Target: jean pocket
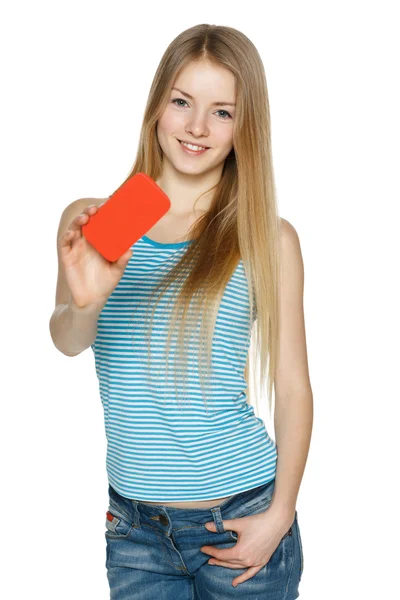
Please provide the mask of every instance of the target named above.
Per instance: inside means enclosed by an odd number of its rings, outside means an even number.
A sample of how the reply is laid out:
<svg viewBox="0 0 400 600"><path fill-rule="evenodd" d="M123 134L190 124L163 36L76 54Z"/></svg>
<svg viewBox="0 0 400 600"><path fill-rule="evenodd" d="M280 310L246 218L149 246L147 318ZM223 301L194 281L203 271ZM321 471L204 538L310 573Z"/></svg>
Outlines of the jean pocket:
<svg viewBox="0 0 400 600"><path fill-rule="evenodd" d="M124 516L118 511L114 507L110 506L106 513L106 523L105 521L106 530L105 535L109 538L117 538L122 539L128 537L134 525Z"/></svg>

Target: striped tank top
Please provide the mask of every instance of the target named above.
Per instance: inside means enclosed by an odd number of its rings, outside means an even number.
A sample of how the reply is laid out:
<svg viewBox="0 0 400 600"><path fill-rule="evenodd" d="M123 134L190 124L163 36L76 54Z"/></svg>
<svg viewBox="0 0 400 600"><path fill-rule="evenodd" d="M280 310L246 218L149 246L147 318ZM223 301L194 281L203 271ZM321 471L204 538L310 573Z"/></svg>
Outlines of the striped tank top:
<svg viewBox="0 0 400 600"><path fill-rule="evenodd" d="M141 316L145 311L143 300L169 267L174 265L191 241L167 244L156 242L144 235L132 246L133 254L118 284L109 297L98 318L96 337L92 346L104 417L107 445L106 466L109 484L122 496L150 502L176 502L208 500L233 495L262 485L275 478L277 455L276 445L269 435L262 419L256 416L253 408L247 401L244 372L250 340L249 335L250 310L247 280L241 259L224 291L216 321L212 352L212 398L207 394L207 410L204 400L196 360L187 372L185 404L176 400L173 373L171 386L165 386L164 369L165 359L160 349L166 341L167 334L163 325L169 289L162 298L155 312L150 343L151 364L156 367L158 386L154 384L154 377L148 378L147 338L141 334ZM146 333L149 322L142 319ZM173 341L169 350L174 353ZM176 384L179 391L179 376Z"/></svg>

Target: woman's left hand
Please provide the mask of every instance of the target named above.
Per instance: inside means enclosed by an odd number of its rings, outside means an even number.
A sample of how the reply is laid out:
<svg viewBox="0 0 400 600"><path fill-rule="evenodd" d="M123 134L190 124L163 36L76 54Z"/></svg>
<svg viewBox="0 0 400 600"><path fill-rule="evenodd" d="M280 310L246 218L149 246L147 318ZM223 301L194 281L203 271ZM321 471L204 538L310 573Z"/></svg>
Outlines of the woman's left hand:
<svg viewBox="0 0 400 600"><path fill-rule="evenodd" d="M238 540L235 546L227 549L219 549L213 546L204 546L200 549L203 553L208 554L212 557L207 563L234 569L246 568L247 570L231 582L234 587L256 575L268 562L281 540L292 524L296 513L283 515L281 511L273 510L272 505L264 513L223 521L225 531L230 530L235 531L238 535ZM213 520L205 524L206 528L210 531L217 531Z"/></svg>

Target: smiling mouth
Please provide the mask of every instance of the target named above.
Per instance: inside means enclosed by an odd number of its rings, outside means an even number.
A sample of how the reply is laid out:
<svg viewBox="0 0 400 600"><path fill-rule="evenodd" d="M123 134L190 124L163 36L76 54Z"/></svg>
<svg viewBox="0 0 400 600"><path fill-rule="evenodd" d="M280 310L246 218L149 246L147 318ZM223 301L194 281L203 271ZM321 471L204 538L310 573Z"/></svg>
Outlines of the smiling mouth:
<svg viewBox="0 0 400 600"><path fill-rule="evenodd" d="M210 149L210 147L207 147L199 146L206 149ZM182 143L183 140L176 139L181 143ZM190 144L193 145L198 146L195 144ZM187 143L189 142L185 142L183 143Z"/></svg>

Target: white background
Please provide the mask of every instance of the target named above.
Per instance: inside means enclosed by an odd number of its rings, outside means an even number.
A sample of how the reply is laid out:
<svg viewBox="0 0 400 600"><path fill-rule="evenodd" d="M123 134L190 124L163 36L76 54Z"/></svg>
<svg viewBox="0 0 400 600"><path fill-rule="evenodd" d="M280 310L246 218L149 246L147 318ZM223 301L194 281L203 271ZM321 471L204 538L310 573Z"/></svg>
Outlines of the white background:
<svg viewBox="0 0 400 600"><path fill-rule="evenodd" d="M1 465L2 596L8 600L37 597L43 600L106 600L109 596L105 565L105 514L108 504L104 425L92 350L70 359L56 350L49 334L49 320L54 309L57 272L56 234L62 210L72 201L84 197L106 198L120 185L133 167L145 104L156 68L168 44L183 30L200 23L227 25L240 30L255 43L265 65L271 109L274 163L280 214L295 226L301 242L305 271L304 301L310 374L314 397L314 426L309 456L297 503L305 563L300 589L301 600L398 598L398 468L399 343L398 240L400 99L399 86L399 25L396 2L188 2L80 2L9 2L2 5L0 17L1 82L1 122L2 390Z"/></svg>

